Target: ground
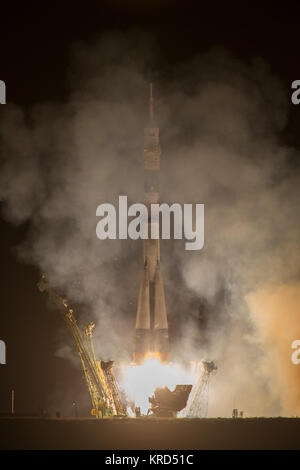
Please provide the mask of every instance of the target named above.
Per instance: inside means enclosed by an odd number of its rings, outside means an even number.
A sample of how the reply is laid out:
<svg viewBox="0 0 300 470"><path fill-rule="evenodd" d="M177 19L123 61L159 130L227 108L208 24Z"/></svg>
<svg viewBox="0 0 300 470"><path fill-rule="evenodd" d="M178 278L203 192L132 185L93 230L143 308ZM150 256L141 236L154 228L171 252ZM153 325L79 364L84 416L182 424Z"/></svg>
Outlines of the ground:
<svg viewBox="0 0 300 470"><path fill-rule="evenodd" d="M212 419L180 419L158 418L113 418L101 420L93 419L77 419L23 418L1 417L0 422L0 449L35 449L103 449L107 450L138 449L176 449L180 450L193 449L300 449L300 418L254 418L228 419L224 418Z"/></svg>

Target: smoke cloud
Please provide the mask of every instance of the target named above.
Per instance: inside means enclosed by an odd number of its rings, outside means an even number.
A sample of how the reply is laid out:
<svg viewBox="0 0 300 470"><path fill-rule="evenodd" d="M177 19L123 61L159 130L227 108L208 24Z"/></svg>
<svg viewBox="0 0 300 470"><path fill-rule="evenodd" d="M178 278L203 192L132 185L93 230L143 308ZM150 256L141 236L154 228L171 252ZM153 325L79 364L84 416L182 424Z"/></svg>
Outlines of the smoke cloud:
<svg viewBox="0 0 300 470"><path fill-rule="evenodd" d="M174 360L208 359L217 361L218 369L210 388L210 415L229 415L233 407L244 409L247 415L297 414L300 410L299 373L290 363L289 342L295 339L299 308L285 300L289 295L299 298L299 265L300 259L298 206L300 186L295 164L296 150L282 144L280 136L287 122L288 99L280 83L260 58L244 64L222 49L216 49L160 73L162 61L152 39L109 35L89 43L74 45L68 80L70 92L66 103L41 103L26 111L10 104L6 105L1 124L1 156L0 197L3 202L3 216L16 225L31 221L28 239L18 248L19 256L46 272L52 286L63 292L71 303L80 306L81 318L96 321L95 344L98 356L104 359L129 360L131 356L141 262L141 243L128 240L99 241L96 236L96 207L103 202L117 203L119 194L128 195L129 203L143 202L142 138L147 116L148 82L154 80L155 115L160 128L162 149L161 200L170 203L205 203L205 247L199 252L184 251L184 241L162 241L162 266Z"/></svg>

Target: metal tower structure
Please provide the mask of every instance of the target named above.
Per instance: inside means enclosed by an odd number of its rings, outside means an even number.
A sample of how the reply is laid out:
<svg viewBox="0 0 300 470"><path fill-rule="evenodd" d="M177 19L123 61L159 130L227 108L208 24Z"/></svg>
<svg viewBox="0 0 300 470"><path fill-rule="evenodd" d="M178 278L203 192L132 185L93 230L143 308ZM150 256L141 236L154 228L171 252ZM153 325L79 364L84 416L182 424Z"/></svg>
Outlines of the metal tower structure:
<svg viewBox="0 0 300 470"><path fill-rule="evenodd" d="M119 387L112 369L115 361L106 361L108 362L97 360L96 358L92 336L95 325L92 321L85 327L85 333L88 341L89 349L91 357L100 376L102 381L106 388L106 392L109 397L109 400L114 403L116 414L121 415L126 415L126 409L121 400Z"/></svg>
<svg viewBox="0 0 300 470"><path fill-rule="evenodd" d="M190 418L194 418L207 417L208 409L209 385L210 377L211 373L217 370L217 368L214 362L203 361L199 364L200 370L200 374L197 382L193 387L187 406L183 413L183 417Z"/></svg>
<svg viewBox="0 0 300 470"><path fill-rule="evenodd" d="M73 337L78 355L79 355L90 394L93 407L92 413L98 417L110 414L127 414L122 404L118 387L114 376L112 370L113 361L110 361L110 368L109 377L107 377L107 363L97 360L95 354L92 338L92 331L95 325L91 322L85 329L84 335L80 330L73 312L73 309L69 306L67 301L55 292L48 284L44 275L38 283L38 287L41 292L47 292L50 298L59 306L62 311L64 319Z"/></svg>

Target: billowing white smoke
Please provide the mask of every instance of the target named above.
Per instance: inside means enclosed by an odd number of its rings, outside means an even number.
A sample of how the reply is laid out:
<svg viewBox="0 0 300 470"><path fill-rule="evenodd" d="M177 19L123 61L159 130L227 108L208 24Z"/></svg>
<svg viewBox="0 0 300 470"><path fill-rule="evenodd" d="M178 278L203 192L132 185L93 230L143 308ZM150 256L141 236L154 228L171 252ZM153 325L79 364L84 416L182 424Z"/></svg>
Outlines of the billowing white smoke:
<svg viewBox="0 0 300 470"><path fill-rule="evenodd" d="M205 203L205 248L200 252L187 252L181 242L162 242L163 270L174 358L190 360L205 358L218 362L218 370L211 388L210 415L229 415L233 406L242 407L249 414L273 415L292 411L280 401L282 386L277 364L269 355L265 329L271 322L258 321L248 296L265 287L299 281L299 219L297 215L300 186L294 167L296 151L280 144L279 136L286 123L287 97L264 63L258 59L245 65L222 50L215 50L169 72L169 79L155 81L156 115L161 131L162 156L161 199L167 202ZM86 318L97 319L96 353L105 359L130 359L140 271L140 243L130 241L101 241L96 238L96 206L103 202L117 203L119 194L127 194L131 202L141 202L143 197L142 148L143 126L146 121L149 65L156 54L146 55L148 48L137 50L136 41L110 36L91 46L79 45L74 53L69 100L64 104L39 104L26 113L12 104L2 107L1 138L2 169L0 179L0 197L4 201L3 213L8 220L18 224L30 220L31 227L29 239L19 249L20 255L47 273L51 284L62 290L71 302L85 306ZM293 404L296 413L300 406L299 401Z"/></svg>

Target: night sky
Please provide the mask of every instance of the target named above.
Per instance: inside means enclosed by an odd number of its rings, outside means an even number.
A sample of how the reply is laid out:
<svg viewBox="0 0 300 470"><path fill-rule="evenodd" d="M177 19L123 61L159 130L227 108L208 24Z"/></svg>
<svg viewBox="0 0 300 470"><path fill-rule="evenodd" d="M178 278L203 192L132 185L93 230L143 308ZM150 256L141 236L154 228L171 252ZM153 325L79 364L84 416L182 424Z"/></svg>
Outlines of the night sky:
<svg viewBox="0 0 300 470"><path fill-rule="evenodd" d="M132 30L146 31L154 35L160 48L162 63L156 64L159 73L167 73L168 65L173 65L220 44L231 51L236 57L245 60L254 56L262 57L270 66L273 73L280 78L289 98L291 82L299 78L299 23L300 5L289 2L275 4L261 2L255 8L251 2L239 2L240 7L232 6L227 2L157 1L102 0L97 2L16 2L0 1L0 45L1 49L0 78L6 82L7 100L26 108L36 103L52 101L64 101L67 95L70 52L73 43L77 41L87 41L107 31L121 31L125 33ZM16 395L16 412L21 413L35 413L44 410L58 410L67 415L73 414L72 401L78 402L79 414L87 413L86 399L87 391L82 372L68 361L55 356L62 320L59 314L54 315L45 299L35 287L40 274L35 267L20 263L15 248L25 239L28 225L16 227L0 218L1 238L1 295L0 338L7 343L7 366L0 366L0 413L8 412L10 404L10 390L14 387ZM291 104L288 124L280 137L284 143L300 147L299 126L300 108ZM56 401L55 397L60 396L63 388L65 397L64 403ZM66 340L72 343L66 332Z"/></svg>

